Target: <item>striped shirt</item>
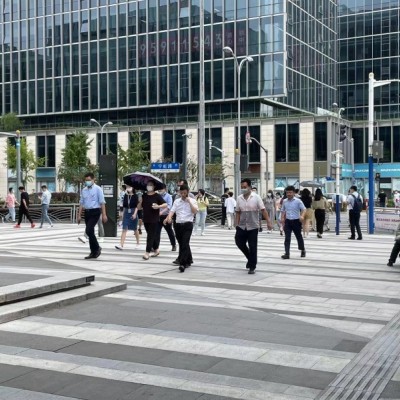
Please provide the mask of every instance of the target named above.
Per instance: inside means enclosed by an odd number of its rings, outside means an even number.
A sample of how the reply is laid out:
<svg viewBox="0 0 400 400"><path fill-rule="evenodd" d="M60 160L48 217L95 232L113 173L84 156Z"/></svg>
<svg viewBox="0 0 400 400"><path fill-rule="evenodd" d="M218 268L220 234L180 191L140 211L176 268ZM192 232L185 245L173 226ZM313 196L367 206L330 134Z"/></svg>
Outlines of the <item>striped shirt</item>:
<svg viewBox="0 0 400 400"><path fill-rule="evenodd" d="M247 230L259 229L259 219L260 221L259 212L265 209L265 207L261 198L257 193L251 192L247 200L244 195L240 195L237 200L236 211L240 213L239 221L238 225L240 229Z"/></svg>

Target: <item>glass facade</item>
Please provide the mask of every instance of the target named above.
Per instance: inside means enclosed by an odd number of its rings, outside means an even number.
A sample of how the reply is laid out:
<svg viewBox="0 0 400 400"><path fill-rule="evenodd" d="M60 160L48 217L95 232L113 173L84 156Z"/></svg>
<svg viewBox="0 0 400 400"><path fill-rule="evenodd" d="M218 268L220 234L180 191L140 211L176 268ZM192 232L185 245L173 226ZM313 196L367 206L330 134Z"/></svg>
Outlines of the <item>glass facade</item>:
<svg viewBox="0 0 400 400"><path fill-rule="evenodd" d="M400 70L399 31L400 5L399 0L340 0L338 7L339 57L339 95L340 107L346 108L345 118L356 120L366 120L368 116L368 77L370 72L374 72L376 80L398 79ZM399 82L374 89L376 119L388 119L399 118L400 113Z"/></svg>
<svg viewBox="0 0 400 400"><path fill-rule="evenodd" d="M90 117L108 120L116 120L125 125L196 121L198 115L200 60L200 0L0 0L0 95L1 113L15 112L24 117L26 127L51 126L86 125ZM230 118L236 118L237 78L234 59L222 51L224 46L231 47L239 59L248 54L255 60L244 67L241 74L241 96L244 101L243 110L251 110L247 114L256 117L261 113L263 99L271 97L289 106L314 112L317 107L328 108L335 98L334 25L336 6L333 0L308 1L272 0L204 0L204 34L206 116L207 120Z"/></svg>

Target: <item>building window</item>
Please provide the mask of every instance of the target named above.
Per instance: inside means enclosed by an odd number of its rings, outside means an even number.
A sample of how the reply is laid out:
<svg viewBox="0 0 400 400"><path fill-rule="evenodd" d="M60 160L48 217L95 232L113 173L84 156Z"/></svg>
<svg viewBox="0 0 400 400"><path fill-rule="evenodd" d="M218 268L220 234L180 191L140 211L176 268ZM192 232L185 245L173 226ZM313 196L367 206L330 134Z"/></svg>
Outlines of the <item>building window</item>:
<svg viewBox="0 0 400 400"><path fill-rule="evenodd" d="M314 149L315 155L315 161L326 161L327 159L327 123L323 122L319 122L315 123L315 130L314 128L315 136L314 145L315 145Z"/></svg>
<svg viewBox="0 0 400 400"><path fill-rule="evenodd" d="M390 125L386 127L380 127L379 130L379 140L384 142L384 150L383 159L379 160L381 162L385 162L390 163L391 161L391 150L392 144L391 129Z"/></svg>
<svg viewBox="0 0 400 400"><path fill-rule="evenodd" d="M275 161L278 162L285 162L287 161L286 150L287 144L286 129L286 125L276 125L275 128Z"/></svg>
<svg viewBox="0 0 400 400"><path fill-rule="evenodd" d="M42 167L55 167L55 135L49 136L37 136L37 154L38 158L43 158L45 161Z"/></svg>
<svg viewBox="0 0 400 400"><path fill-rule="evenodd" d="M393 129L393 162L400 162L400 126L394 126Z"/></svg>
<svg viewBox="0 0 400 400"><path fill-rule="evenodd" d="M354 162L357 163L364 163L364 129L362 128L352 128L352 137L354 140Z"/></svg>
<svg viewBox="0 0 400 400"><path fill-rule="evenodd" d="M163 130L163 158L168 161L182 163L185 158L186 161L186 136L182 136L185 134L185 130Z"/></svg>
<svg viewBox="0 0 400 400"><path fill-rule="evenodd" d="M117 154L118 135L117 132L103 132L103 150L101 153L101 133L97 133L97 159L99 160L101 154ZM108 148L108 153L107 150L107 146Z"/></svg>
<svg viewBox="0 0 400 400"><path fill-rule="evenodd" d="M210 164L221 163L223 160L223 155L220 151L215 148L222 149L222 128L206 128L205 131L206 142L205 145L205 160L206 164ZM210 150L210 145L212 147Z"/></svg>

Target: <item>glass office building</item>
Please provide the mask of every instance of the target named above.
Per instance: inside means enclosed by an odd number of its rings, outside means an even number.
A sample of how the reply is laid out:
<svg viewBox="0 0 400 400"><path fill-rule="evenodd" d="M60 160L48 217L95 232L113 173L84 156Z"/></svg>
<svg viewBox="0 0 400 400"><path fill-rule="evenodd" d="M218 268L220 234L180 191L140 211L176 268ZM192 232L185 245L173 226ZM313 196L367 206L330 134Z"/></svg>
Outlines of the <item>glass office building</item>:
<svg viewBox="0 0 400 400"><path fill-rule="evenodd" d="M196 121L198 116L200 57L200 0L0 0L0 30L1 56L0 85L1 113L15 112L24 118L26 126L37 127L78 126L86 123L92 117L102 120L113 120L125 125ZM268 99L297 109L314 113L317 108L329 108L335 98L335 27L336 5L332 0L311 1L253 0L204 0L204 53L205 93L207 120L232 118L237 112L236 93L237 79L234 59L222 51L224 46L230 46L238 58L249 54L254 59L241 74L243 109L250 116L261 116Z"/></svg>

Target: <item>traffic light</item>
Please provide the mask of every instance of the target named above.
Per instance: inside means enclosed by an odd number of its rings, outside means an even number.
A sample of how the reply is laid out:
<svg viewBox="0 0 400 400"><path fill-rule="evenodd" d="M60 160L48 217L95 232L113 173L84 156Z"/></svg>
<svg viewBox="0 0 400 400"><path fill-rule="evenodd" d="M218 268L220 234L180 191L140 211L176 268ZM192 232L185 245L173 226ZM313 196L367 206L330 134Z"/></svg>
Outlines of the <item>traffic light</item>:
<svg viewBox="0 0 400 400"><path fill-rule="evenodd" d="M339 141L340 143L344 141L347 137L347 131L348 127L347 126L342 124L341 126L340 124Z"/></svg>

